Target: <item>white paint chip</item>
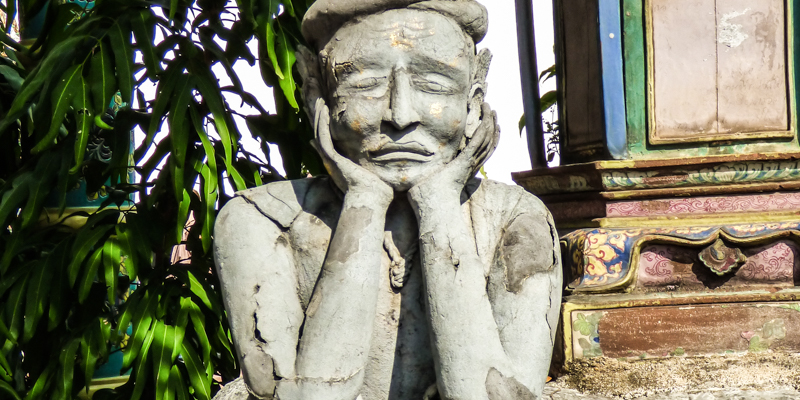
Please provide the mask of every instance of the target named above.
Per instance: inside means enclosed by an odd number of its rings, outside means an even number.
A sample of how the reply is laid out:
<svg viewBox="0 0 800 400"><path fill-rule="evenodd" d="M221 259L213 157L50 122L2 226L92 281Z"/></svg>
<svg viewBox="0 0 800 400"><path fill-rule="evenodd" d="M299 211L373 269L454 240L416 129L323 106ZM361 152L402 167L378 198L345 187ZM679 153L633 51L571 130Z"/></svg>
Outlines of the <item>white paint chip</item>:
<svg viewBox="0 0 800 400"><path fill-rule="evenodd" d="M718 42L723 45L733 48L738 47L750 36L743 32L742 31L742 25L729 22L733 19L745 15L751 8L747 8L743 10L731 12L723 15L718 25Z"/></svg>

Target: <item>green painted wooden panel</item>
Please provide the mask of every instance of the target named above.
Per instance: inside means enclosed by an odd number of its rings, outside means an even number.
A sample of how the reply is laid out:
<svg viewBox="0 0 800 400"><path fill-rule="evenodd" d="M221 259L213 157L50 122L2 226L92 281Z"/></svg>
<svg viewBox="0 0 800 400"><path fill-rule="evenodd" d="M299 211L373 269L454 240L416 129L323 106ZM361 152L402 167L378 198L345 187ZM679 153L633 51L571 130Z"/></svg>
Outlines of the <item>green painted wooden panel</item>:
<svg viewBox="0 0 800 400"><path fill-rule="evenodd" d="M647 95L648 85L645 13L644 0L622 0L623 8L624 53L628 148L630 159L659 159L747 153L796 152L799 148L797 134L790 140L751 141L747 142L697 143L688 144L650 145L647 140L647 122L648 112ZM800 71L795 67L800 61L800 45L795 28L800 22L799 0L787 0L789 15L787 28L789 35L787 44L792 49L793 61L789 67L792 78L792 103L790 107L795 125L797 118L799 101L797 86L800 81Z"/></svg>
<svg viewBox="0 0 800 400"><path fill-rule="evenodd" d="M623 19L625 71L626 105L627 117L627 133L630 152L636 153L641 152L645 146L647 119L646 104L647 82L643 9L643 0L623 0Z"/></svg>

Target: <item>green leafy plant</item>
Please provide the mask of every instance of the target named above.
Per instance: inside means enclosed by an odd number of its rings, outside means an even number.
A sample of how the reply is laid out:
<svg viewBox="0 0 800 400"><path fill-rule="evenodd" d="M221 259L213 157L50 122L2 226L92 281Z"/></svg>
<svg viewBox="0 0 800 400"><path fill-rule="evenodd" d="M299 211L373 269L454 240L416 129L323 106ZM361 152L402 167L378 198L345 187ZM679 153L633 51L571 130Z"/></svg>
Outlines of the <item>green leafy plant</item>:
<svg viewBox="0 0 800 400"><path fill-rule="evenodd" d="M303 177L320 171L320 162L308 143L313 133L300 106L293 69L295 48L303 42L298 26L311 0L238 0L235 4L222 0L96 0L89 6L54 0L10 0L0 7L11 22L18 14L23 35L36 14L45 16L42 32L34 40L20 41L11 38L11 24L2 27L0 65L0 297L0 398L29 399L70 399L91 387L94 371L118 351L123 354L122 371L131 370L130 380L119 388L97 392L94 399L211 399L221 384L240 376L212 259L213 224L217 212L229 199L233 192L279 179ZM277 113L269 114L233 68L238 61L258 66L264 81L273 88ZM79 195L106 199L97 210L69 210L66 197L77 190ZM286 177L279 175L269 156L269 143L279 146ZM245 133L261 140L262 154L247 152L240 144ZM259 111L253 116L241 116L229 104L235 101ZM137 127L144 131L145 141L133 149L130 132ZM187 259L174 259L176 245L185 246ZM253 39L258 43L257 55L246 45ZM155 94L149 97L143 87L155 84ZM140 177L130 181L132 170ZM249 129L240 131L237 121Z"/></svg>
<svg viewBox="0 0 800 400"><path fill-rule="evenodd" d="M557 116L557 108L558 92L555 90L550 90L540 96L540 112L543 116L542 120L543 124L544 142L546 158L548 163L554 162L556 155L560 154L561 133L559 120ZM556 78L556 66L552 65L540 73L539 78L539 84L542 84L552 78ZM526 117L524 113L519 120L518 127L521 135L526 124ZM545 113L549 113L549 117L545 117Z"/></svg>

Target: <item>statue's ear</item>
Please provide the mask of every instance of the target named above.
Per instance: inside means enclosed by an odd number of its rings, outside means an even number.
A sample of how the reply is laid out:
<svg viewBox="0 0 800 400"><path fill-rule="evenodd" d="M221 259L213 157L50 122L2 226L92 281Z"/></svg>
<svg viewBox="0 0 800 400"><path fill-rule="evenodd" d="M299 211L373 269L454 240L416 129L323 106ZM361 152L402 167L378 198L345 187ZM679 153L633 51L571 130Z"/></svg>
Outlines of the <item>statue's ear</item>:
<svg viewBox="0 0 800 400"><path fill-rule="evenodd" d="M481 123L481 111L487 89L486 79L493 54L487 49L482 49L476 56L476 61L471 89L470 88L466 133L466 138L471 138Z"/></svg>
<svg viewBox="0 0 800 400"><path fill-rule="evenodd" d="M313 52L307 48L301 45L296 52L297 66L302 79L302 84L301 88L306 114L312 117L315 115L315 106L317 99L324 98L323 85L319 57Z"/></svg>

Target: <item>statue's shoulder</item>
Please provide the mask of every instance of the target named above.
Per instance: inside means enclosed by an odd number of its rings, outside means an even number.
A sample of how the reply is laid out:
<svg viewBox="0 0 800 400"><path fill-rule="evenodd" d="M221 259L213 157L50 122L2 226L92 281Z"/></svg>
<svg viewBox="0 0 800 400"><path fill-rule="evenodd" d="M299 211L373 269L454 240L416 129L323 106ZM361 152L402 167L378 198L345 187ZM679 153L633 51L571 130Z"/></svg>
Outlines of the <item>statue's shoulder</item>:
<svg viewBox="0 0 800 400"><path fill-rule="evenodd" d="M511 220L521 214L530 214L547 219L552 218L549 211L542 201L536 196L528 192L521 187L516 185L511 185L491 180L475 178L467 184L467 191L471 194L470 201L483 208L494 210L503 214L506 219Z"/></svg>
<svg viewBox="0 0 800 400"><path fill-rule="evenodd" d="M254 207L262 214L283 228L288 229L297 218L304 212L315 214L323 207L330 207L340 203L338 196L332 187L327 176L302 179L273 182L262 186L237 192L234 199L240 199ZM242 201L232 203L242 206Z"/></svg>

